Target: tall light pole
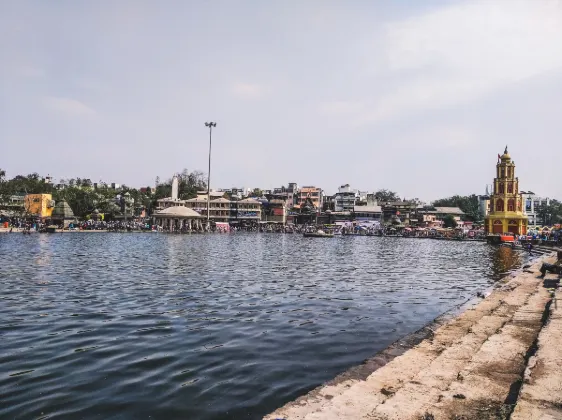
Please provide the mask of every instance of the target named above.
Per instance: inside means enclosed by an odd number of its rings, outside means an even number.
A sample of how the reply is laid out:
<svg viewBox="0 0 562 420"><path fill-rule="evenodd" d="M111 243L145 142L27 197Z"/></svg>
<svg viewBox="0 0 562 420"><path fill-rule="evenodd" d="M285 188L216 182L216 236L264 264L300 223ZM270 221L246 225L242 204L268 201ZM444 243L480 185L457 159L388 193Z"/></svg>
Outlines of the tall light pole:
<svg viewBox="0 0 562 420"><path fill-rule="evenodd" d="M209 127L209 147L208 168L208 172L207 195L207 230L210 230L210 185L211 163L211 157L212 135L212 128L216 126L216 122L206 122L204 126Z"/></svg>

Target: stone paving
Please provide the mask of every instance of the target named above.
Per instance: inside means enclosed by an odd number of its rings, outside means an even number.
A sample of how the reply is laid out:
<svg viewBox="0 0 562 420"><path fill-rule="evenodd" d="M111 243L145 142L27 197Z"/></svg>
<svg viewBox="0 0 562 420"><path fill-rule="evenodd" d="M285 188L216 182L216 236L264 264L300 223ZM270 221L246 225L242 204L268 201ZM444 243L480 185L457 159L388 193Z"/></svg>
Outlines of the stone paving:
<svg viewBox="0 0 562 420"><path fill-rule="evenodd" d="M543 259L496 289L479 303L435 330L431 336L377 370L365 379L349 379L321 387L268 415L265 419L305 420L368 419L374 420L509 419L562 419L561 369L562 321L558 307L552 304L552 315L545 328L551 295L537 275ZM521 381L527 368L526 381Z"/></svg>

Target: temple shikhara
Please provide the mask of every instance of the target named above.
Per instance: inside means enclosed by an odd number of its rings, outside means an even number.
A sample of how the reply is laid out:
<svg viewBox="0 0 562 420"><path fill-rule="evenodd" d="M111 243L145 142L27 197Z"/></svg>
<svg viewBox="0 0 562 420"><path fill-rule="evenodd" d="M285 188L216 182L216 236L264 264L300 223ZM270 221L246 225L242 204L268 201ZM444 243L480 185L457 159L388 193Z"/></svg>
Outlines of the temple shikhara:
<svg viewBox="0 0 562 420"><path fill-rule="evenodd" d="M519 190L519 181L515 174L515 162L512 161L506 146L503 156L498 156L498 162L496 166L496 177L494 178L493 193L490 198L489 213L485 219L485 229L488 234L500 234L509 232L514 234L521 235L526 234L527 228L528 217L523 211L523 200Z"/></svg>

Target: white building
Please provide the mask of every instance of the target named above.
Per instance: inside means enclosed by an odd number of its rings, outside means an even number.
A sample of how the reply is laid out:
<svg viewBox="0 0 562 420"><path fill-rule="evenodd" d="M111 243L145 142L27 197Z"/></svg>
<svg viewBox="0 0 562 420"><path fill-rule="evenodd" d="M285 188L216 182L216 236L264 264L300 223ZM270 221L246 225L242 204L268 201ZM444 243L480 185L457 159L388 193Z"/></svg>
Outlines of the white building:
<svg viewBox="0 0 562 420"><path fill-rule="evenodd" d="M524 204L524 210L528 217L528 226L534 226L546 224L541 214L540 215L540 210L542 207L550 205L550 199L537 196L534 192L530 191L526 192L525 191L521 191L523 206Z"/></svg>
<svg viewBox="0 0 562 420"><path fill-rule="evenodd" d="M481 213L482 217L484 217L488 216L489 212L490 196L490 190L493 190L493 186L487 184L486 186L485 195L478 196L479 200L479 212Z"/></svg>
<svg viewBox="0 0 562 420"><path fill-rule="evenodd" d="M351 189L350 184L346 184L339 187L338 191L335 195L334 200L334 211L338 212L347 211L352 212L357 201L359 197L359 192L355 189Z"/></svg>

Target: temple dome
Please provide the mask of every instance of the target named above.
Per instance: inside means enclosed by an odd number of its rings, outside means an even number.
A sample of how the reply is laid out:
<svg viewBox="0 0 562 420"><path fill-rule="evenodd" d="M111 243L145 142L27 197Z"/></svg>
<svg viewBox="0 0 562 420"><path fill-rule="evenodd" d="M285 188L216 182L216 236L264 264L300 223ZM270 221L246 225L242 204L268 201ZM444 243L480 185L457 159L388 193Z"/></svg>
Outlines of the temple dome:
<svg viewBox="0 0 562 420"><path fill-rule="evenodd" d="M71 208L68 203L64 200L62 200L57 202L54 208L52 213L52 217L53 219L57 219L70 220L75 218L74 214Z"/></svg>
<svg viewBox="0 0 562 420"><path fill-rule="evenodd" d="M153 214L157 217L180 218L198 218L203 217L195 211L184 206L172 206Z"/></svg>
<svg viewBox="0 0 562 420"><path fill-rule="evenodd" d="M507 145L504 151L504 153L501 157L501 160L504 161L510 161L511 159L510 154L509 156Z"/></svg>

